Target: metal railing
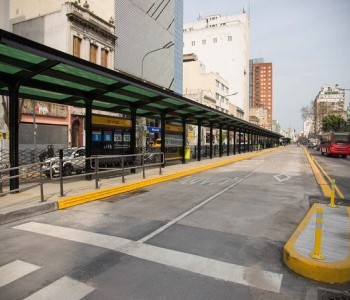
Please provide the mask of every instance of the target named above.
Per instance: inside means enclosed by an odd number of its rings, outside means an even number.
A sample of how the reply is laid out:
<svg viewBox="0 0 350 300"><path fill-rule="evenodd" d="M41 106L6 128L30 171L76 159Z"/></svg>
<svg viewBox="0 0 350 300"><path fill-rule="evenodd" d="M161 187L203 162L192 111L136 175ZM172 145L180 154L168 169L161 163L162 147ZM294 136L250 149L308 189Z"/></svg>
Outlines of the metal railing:
<svg viewBox="0 0 350 300"><path fill-rule="evenodd" d="M40 188L40 196L41 202L44 202L44 195L43 184L44 186L42 169L43 163L33 163L35 164L30 164L17 167L4 168L0 168L0 197L4 196L11 193L22 192L33 188L39 186ZM23 179L27 178L31 178L34 177L38 178L40 182L29 183L27 182L24 187L21 188L4 191L3 186L3 182L9 182L15 178ZM11 173L18 173L15 175L11 175Z"/></svg>
<svg viewBox="0 0 350 300"><path fill-rule="evenodd" d="M100 156L98 155L89 157L69 158L60 158L50 162L49 173L52 180L60 180L60 196L64 197L64 179L75 177L74 178L84 177L91 180L94 175L95 183L95 189L99 189L100 185L101 175L108 174L116 174L120 175L122 179L122 183L125 183L125 176L128 171L134 172L138 169L142 169L143 177L145 180L146 176L145 169L151 167L159 167L159 174L162 175L162 166L164 163L164 153L158 152L152 153L131 154L125 155L106 155ZM80 172L81 168L72 176L64 176L64 170L67 163L74 165L76 164L75 160L85 161L84 162L88 161L89 170L82 170L85 172ZM55 169L54 164L58 164L59 176L54 178L53 170Z"/></svg>
<svg viewBox="0 0 350 300"><path fill-rule="evenodd" d="M64 180L68 179L84 177L91 180L94 175L96 190L100 187L99 183L104 174L115 174L121 176L123 184L125 181L126 172L134 172L138 169L142 169L143 178L146 179L146 168L155 167L159 167L159 174L162 175L162 166L164 163L164 153L157 152L123 155L109 155L85 157L65 158L55 158L49 162L42 162L19 166L20 167L9 168L5 165L0 164L0 197L7 195L7 194L20 192L31 189L38 186L40 187L40 196L41 202L45 202L43 185L49 181L45 180L45 175L54 181L60 181L60 196L64 197ZM4 181L10 183L10 179L19 178L23 180L30 178L36 178L35 182L26 182L24 187L16 189L4 191L3 186ZM63 173L67 163L74 167L70 175ZM86 162L88 162L88 170L85 169ZM10 174L15 172L19 174L15 175ZM9 183L5 185L9 188Z"/></svg>

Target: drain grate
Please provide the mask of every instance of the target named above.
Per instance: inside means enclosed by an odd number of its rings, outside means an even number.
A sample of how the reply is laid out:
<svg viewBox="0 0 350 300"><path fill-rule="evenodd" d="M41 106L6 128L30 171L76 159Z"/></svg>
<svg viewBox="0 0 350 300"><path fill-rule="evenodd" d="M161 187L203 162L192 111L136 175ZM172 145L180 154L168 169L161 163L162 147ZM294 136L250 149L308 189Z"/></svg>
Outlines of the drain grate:
<svg viewBox="0 0 350 300"><path fill-rule="evenodd" d="M310 208L314 203L318 203L327 204L330 202L330 198L329 197L314 195L310 195L309 198L309 202ZM350 199L344 199L336 198L335 200L335 204L338 205L346 206L350 206Z"/></svg>
<svg viewBox="0 0 350 300"><path fill-rule="evenodd" d="M348 291L343 291L327 289L319 288L318 291L318 300L350 300L350 292Z"/></svg>

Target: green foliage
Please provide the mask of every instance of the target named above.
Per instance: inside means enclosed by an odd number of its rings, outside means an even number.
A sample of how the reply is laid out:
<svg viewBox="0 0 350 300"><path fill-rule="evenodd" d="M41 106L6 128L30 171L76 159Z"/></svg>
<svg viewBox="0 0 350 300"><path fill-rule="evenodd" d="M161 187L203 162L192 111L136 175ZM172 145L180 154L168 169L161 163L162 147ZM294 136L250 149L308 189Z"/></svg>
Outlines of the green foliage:
<svg viewBox="0 0 350 300"><path fill-rule="evenodd" d="M329 116L325 116L322 120L322 128L324 132L330 131L339 132L345 132L350 131L350 127L347 123L341 116L335 115L327 115Z"/></svg>

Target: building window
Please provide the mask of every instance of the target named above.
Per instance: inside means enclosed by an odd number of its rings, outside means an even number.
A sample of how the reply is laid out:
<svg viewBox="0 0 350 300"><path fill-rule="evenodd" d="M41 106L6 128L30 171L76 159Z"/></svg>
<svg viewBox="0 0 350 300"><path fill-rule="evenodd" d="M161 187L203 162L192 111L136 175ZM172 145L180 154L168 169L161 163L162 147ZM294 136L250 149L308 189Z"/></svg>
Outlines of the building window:
<svg viewBox="0 0 350 300"><path fill-rule="evenodd" d="M193 46L195 46L195 41L192 41L191 44Z"/></svg>
<svg viewBox="0 0 350 300"><path fill-rule="evenodd" d="M216 80L216 87L219 88L220 83L218 82L220 81Z"/></svg>
<svg viewBox="0 0 350 300"><path fill-rule="evenodd" d="M229 42L232 41L232 36L228 36L228 40Z"/></svg>
<svg viewBox="0 0 350 300"><path fill-rule="evenodd" d="M108 50L104 49L102 49L101 52L101 66L108 67L108 52L109 54Z"/></svg>
<svg viewBox="0 0 350 300"><path fill-rule="evenodd" d="M97 61L97 51L98 47L96 45L92 44L90 44L90 62L96 63Z"/></svg>
<svg viewBox="0 0 350 300"><path fill-rule="evenodd" d="M81 43L81 39L79 37L75 36L73 38L73 56L78 57L80 57Z"/></svg>
<svg viewBox="0 0 350 300"><path fill-rule="evenodd" d="M217 38L213 38L213 43L217 43Z"/></svg>
<svg viewBox="0 0 350 300"><path fill-rule="evenodd" d="M204 40L206 39L202 40L202 45L206 45L206 40Z"/></svg>
<svg viewBox="0 0 350 300"><path fill-rule="evenodd" d="M217 92L215 95L216 100L220 100L220 96Z"/></svg>

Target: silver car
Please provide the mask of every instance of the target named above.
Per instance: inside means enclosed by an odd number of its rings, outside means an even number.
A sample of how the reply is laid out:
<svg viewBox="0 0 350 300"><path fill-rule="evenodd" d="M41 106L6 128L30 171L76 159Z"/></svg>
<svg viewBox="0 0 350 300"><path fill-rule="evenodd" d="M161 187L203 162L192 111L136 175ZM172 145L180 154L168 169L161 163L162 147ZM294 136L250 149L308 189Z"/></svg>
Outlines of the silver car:
<svg viewBox="0 0 350 300"><path fill-rule="evenodd" d="M85 169L85 148L84 147L80 148L68 148L63 150L63 168L62 172L63 176L68 176L74 173L78 174L82 173ZM52 177L60 175L59 164L59 157L54 157L48 159L44 161L43 170L44 174L48 177Z"/></svg>

